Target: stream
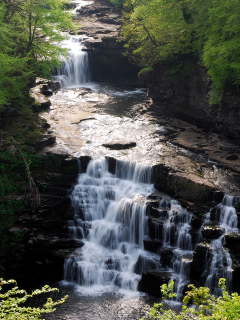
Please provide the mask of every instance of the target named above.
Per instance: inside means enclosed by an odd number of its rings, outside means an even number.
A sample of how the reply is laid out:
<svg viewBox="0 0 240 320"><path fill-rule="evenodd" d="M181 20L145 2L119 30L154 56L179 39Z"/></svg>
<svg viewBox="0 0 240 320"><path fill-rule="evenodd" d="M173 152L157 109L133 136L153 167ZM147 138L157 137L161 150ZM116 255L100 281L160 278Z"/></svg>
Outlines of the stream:
<svg viewBox="0 0 240 320"><path fill-rule="evenodd" d="M51 129L57 137L57 145L46 150L53 152L66 152L76 157L89 156L93 159L88 164L86 170L81 169L81 159L79 163L80 170L77 182L71 194L72 204L74 208L74 219L67 222L69 236L84 244L66 259L63 267L64 279L55 285L60 288L61 295L68 294L70 298L52 314L45 316L46 319L79 319L83 320L94 319L141 319L149 310L149 306L160 300L137 291L139 281L143 272L154 269L163 271L175 280L175 290L178 294L177 300L170 303L175 304L182 300L184 290L189 282L189 267L195 248L202 240L201 229L193 232L191 226L193 214L182 207L179 202L162 193L157 192L153 186L151 167L157 163L162 153L170 147L161 143L166 132L165 128L143 117L140 112L141 106L146 98L146 90L142 88L131 88L105 83L92 83L87 51L83 51L84 36L72 36L61 45L69 49L70 59L63 61L62 68L57 71L53 78L61 83L61 89L50 98L52 104L50 112L45 112L41 115L51 124ZM226 196L220 205L220 213L219 224L223 231L221 237L211 243L212 261L207 261L201 283L210 287L213 293L218 294L217 282L220 277L227 278L227 288L231 291L231 256L223 249L222 240L226 232L237 232L237 215L234 206L234 197ZM136 147L122 150L107 149L104 144L117 141L128 141L136 143ZM161 247L167 249L173 254L170 266L162 266L157 253ZM110 163L106 156L116 159L115 167L110 169ZM153 200L155 215L147 209ZM76 1L78 9L88 1ZM207 224L210 220L210 213L204 218ZM154 233L149 227L154 222ZM157 249L150 248L153 242ZM186 149L180 152L187 154Z"/></svg>

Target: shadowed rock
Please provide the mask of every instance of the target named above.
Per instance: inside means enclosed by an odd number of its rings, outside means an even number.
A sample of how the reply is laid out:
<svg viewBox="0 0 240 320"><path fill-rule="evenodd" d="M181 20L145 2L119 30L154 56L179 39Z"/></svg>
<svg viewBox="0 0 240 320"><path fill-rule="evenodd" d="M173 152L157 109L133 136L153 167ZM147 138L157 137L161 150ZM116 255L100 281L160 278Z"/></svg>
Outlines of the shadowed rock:
<svg viewBox="0 0 240 320"><path fill-rule="evenodd" d="M115 150L129 149L130 148L136 147L136 142L122 141L115 141L117 142L106 143L108 144L103 144L104 147Z"/></svg>

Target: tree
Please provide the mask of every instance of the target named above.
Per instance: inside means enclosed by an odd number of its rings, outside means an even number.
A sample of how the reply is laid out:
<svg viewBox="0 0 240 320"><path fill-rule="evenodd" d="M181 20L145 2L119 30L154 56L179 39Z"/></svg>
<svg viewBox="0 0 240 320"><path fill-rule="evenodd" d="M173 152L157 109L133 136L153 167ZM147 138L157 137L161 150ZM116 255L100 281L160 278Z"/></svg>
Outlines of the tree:
<svg viewBox="0 0 240 320"><path fill-rule="evenodd" d="M240 17L240 2L236 0L129 0L125 0L124 5L125 10L122 34L126 44L127 54L145 67L152 67L156 64L170 62L169 65L174 64L177 60L181 63L181 68L174 68L177 70L182 69L184 63L193 58L198 58L200 62L206 67L213 83L210 102L218 104L221 98L222 91L240 85L240 31L239 27Z"/></svg>
<svg viewBox="0 0 240 320"><path fill-rule="evenodd" d="M40 75L45 76L52 72L54 66L59 66L63 55L67 56L67 50L60 47L60 43L65 37L61 32L62 28L68 29L75 28L73 23L71 14L63 10L66 0L0 0L0 62L1 71L0 78L0 106L13 101L14 99L22 97L27 94L31 79Z"/></svg>
<svg viewBox="0 0 240 320"><path fill-rule="evenodd" d="M11 284L16 285L12 289L8 290L5 294L0 294L0 319L8 320L35 320L40 319L39 317L43 314L50 313L54 311L56 306L63 303L67 298L67 296L55 302L50 298L47 299L47 301L42 308L34 307L28 307L23 305L28 299L40 294L53 292L59 290L55 288L51 288L46 285L40 290L34 290L31 294L27 294L26 290L20 290L17 286L16 280L11 280L5 281L2 279L0 279L0 292L2 289L3 285L7 285Z"/></svg>

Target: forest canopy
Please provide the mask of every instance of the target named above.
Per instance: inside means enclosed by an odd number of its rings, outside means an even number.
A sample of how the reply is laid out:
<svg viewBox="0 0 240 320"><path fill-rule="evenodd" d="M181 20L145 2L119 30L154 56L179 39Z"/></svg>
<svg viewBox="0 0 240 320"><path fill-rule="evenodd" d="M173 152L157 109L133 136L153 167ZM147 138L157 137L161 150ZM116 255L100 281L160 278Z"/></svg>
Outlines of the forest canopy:
<svg viewBox="0 0 240 320"><path fill-rule="evenodd" d="M67 0L0 0L0 100L0 106L19 102L19 100L28 94L29 87L31 80L40 75L45 76L51 72L54 66L59 66L61 56L67 52L58 45L65 37L60 33L62 28L73 28L73 23L71 14L63 10Z"/></svg>
<svg viewBox="0 0 240 320"><path fill-rule="evenodd" d="M127 54L146 68L150 68L156 64L168 61L180 60L184 63L192 59L198 59L207 69L213 83L211 95L211 102L215 103L219 101L222 91L240 84L240 2L236 0L125 0L123 5L124 7L124 14L122 35L126 43ZM116 0L119 5L120 0Z"/></svg>

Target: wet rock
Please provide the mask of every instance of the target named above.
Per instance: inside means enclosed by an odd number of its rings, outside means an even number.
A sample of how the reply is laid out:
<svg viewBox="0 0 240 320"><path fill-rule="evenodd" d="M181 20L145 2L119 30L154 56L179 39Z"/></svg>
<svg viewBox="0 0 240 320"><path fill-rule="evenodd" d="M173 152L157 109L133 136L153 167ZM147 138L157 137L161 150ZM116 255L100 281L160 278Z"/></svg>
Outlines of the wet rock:
<svg viewBox="0 0 240 320"><path fill-rule="evenodd" d="M171 264L173 257L173 250L175 249L169 248L162 248L162 250L161 248L159 252L160 256L160 260L162 268L171 267L172 263Z"/></svg>
<svg viewBox="0 0 240 320"><path fill-rule="evenodd" d="M30 239L33 243L36 246L40 246L40 247L56 249L57 248L65 249L68 248L78 248L83 246L85 244L80 240L78 240L66 238L58 238L56 237L52 239L47 238L49 237L44 238L43 236L38 236L40 237L33 237Z"/></svg>
<svg viewBox="0 0 240 320"><path fill-rule="evenodd" d="M203 220L201 216L199 217L192 217L191 222L191 224L192 228L197 229L198 229L202 226L203 222Z"/></svg>
<svg viewBox="0 0 240 320"><path fill-rule="evenodd" d="M148 216L149 215L156 218L168 218L168 211L164 209L160 208L152 207L150 211L148 212Z"/></svg>
<svg viewBox="0 0 240 320"><path fill-rule="evenodd" d="M226 160L232 160L230 161L238 160L238 155L237 154L233 154L228 156L227 155Z"/></svg>
<svg viewBox="0 0 240 320"><path fill-rule="evenodd" d="M154 253L158 253L160 249L162 246L162 242L159 241L146 238L143 242L144 242L144 250L146 250Z"/></svg>
<svg viewBox="0 0 240 320"><path fill-rule="evenodd" d="M192 246L194 249L196 245L200 243L202 239L201 230L199 229L190 229L189 234L191 235L192 239Z"/></svg>
<svg viewBox="0 0 240 320"><path fill-rule="evenodd" d="M155 188L160 191L168 193L170 195L177 197L197 203L211 201L213 197L213 193L215 189L215 186L207 180L197 175L189 173L184 172L175 172L169 168L161 164L153 166L152 173L152 178Z"/></svg>
<svg viewBox="0 0 240 320"><path fill-rule="evenodd" d="M80 162L80 173L85 173L87 169L87 167L92 158L89 156L82 156L79 158Z"/></svg>
<svg viewBox="0 0 240 320"><path fill-rule="evenodd" d="M115 24L119 25L121 23L119 15L115 14L110 14L112 15L103 16L98 18L98 21L105 23L111 24Z"/></svg>
<svg viewBox="0 0 240 320"><path fill-rule="evenodd" d="M81 15L91 15L97 13L111 11L113 7L109 6L102 5L99 3L94 3L91 5L89 5L82 7L76 11Z"/></svg>
<svg viewBox="0 0 240 320"><path fill-rule="evenodd" d="M234 292L238 292L240 295L240 235L238 234L230 233L226 233L224 239L224 243L225 241L224 247L227 248L231 256L233 264L232 265L233 272L232 273L232 291Z"/></svg>
<svg viewBox="0 0 240 320"><path fill-rule="evenodd" d="M213 199L215 203L216 202L217 204L222 202L223 199L225 195L225 193L220 191L216 191L215 193L214 191L214 195Z"/></svg>
<svg viewBox="0 0 240 320"><path fill-rule="evenodd" d="M30 96L34 99L35 103L34 104L34 108L36 111L40 111L40 110L49 108L51 104L50 100L44 95L41 92L42 86L44 85L39 85L30 89Z"/></svg>
<svg viewBox="0 0 240 320"><path fill-rule="evenodd" d="M164 284L168 284L171 279L175 280L171 273L169 272L162 271L161 269L155 269L157 270L153 270L146 272L144 272L141 279L138 284L138 291L144 292L157 297L162 297L161 290L160 292L160 287Z"/></svg>
<svg viewBox="0 0 240 320"><path fill-rule="evenodd" d="M146 214L149 216L158 217L159 215L158 210L157 210L159 206L159 201L155 200L156 201L150 201L147 203Z"/></svg>
<svg viewBox="0 0 240 320"><path fill-rule="evenodd" d="M115 174L116 170L116 166L117 160L111 157L106 157L106 158L108 162L108 167L109 165L108 169L110 173Z"/></svg>
<svg viewBox="0 0 240 320"><path fill-rule="evenodd" d="M221 212L221 208L218 206L215 207L210 210L210 219L213 221L220 221Z"/></svg>
<svg viewBox="0 0 240 320"><path fill-rule="evenodd" d="M190 263L190 278L195 280L199 281L202 275L205 270L207 262L209 263L210 259L210 252L211 248L210 245L209 245L205 243L200 243L195 250L193 256L192 260Z"/></svg>
<svg viewBox="0 0 240 320"><path fill-rule="evenodd" d="M159 267L159 261L153 259L145 256L140 255L134 267L134 272L137 274L142 275L143 272L147 272L146 271L155 269Z"/></svg>
<svg viewBox="0 0 240 320"><path fill-rule="evenodd" d="M49 85L43 85L41 88L41 93L47 97L52 95L53 93L53 91L47 86Z"/></svg>
<svg viewBox="0 0 240 320"><path fill-rule="evenodd" d="M156 192L157 193L153 193L151 194L146 198L153 200L160 200L161 198L161 194Z"/></svg>
<svg viewBox="0 0 240 320"><path fill-rule="evenodd" d="M204 241L210 240L217 239L225 232L225 229L218 226L214 226L204 225L202 229L202 236Z"/></svg>
<svg viewBox="0 0 240 320"><path fill-rule="evenodd" d="M84 44L86 48L93 48L91 49L95 48L94 49L100 48L104 45L103 44L101 39L89 39L85 41Z"/></svg>
<svg viewBox="0 0 240 320"><path fill-rule="evenodd" d="M149 218L148 220L148 224L149 236L151 239L162 240L163 234L163 222L159 222L159 221L155 219Z"/></svg>
<svg viewBox="0 0 240 320"><path fill-rule="evenodd" d="M40 150L42 150L47 146L49 146L55 143L56 141L56 137L54 136L45 135L47 136L45 138L41 137L38 141L38 138L35 143L35 147Z"/></svg>
<svg viewBox="0 0 240 320"><path fill-rule="evenodd" d="M105 144L103 144L104 147L115 150L129 149L130 148L136 147L136 142L122 141L118 141L114 142Z"/></svg>

